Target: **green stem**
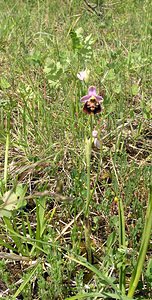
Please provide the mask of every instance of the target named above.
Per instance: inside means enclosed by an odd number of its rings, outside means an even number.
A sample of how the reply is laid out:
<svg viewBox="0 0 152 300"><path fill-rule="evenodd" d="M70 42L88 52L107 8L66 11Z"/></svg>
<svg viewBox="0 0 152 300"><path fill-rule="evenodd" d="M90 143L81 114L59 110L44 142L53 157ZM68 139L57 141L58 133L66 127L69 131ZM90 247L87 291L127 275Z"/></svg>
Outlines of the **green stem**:
<svg viewBox="0 0 152 300"><path fill-rule="evenodd" d="M91 159L92 140L92 135L93 121L93 117L94 116L90 115L90 137L88 140L87 137L85 143L86 155L87 173L87 196L85 210L85 217L84 221L85 233L85 241L87 254L87 258L90 263L92 263L92 253L91 246L90 233L91 233L89 221L89 207L91 199L90 179L90 175L91 167L90 163Z"/></svg>
<svg viewBox="0 0 152 300"><path fill-rule="evenodd" d="M91 140L87 140L86 143L86 154L87 170L87 195L86 204L85 213L85 217L88 218L89 214L89 206L91 198L90 187L90 166L91 150Z"/></svg>
<svg viewBox="0 0 152 300"><path fill-rule="evenodd" d="M128 297L133 297L137 286L142 272L142 270L145 260L147 250L151 235L152 221L152 185L150 188L150 194L147 208L145 220L145 224L142 236L141 244L137 261L137 263L134 270L131 278L130 283L128 294Z"/></svg>
<svg viewBox="0 0 152 300"><path fill-rule="evenodd" d="M85 217L88 218L89 216L89 206L91 199L90 181L90 174L91 168L90 164L91 158L92 142L92 137L93 121L93 116L91 113L90 118L90 137L88 140L87 138L85 144L86 156L87 172L87 198L86 202Z"/></svg>
<svg viewBox="0 0 152 300"><path fill-rule="evenodd" d="M119 247L125 249L126 245L125 234L125 221L123 205L122 200L120 197L118 200L119 217ZM120 268L119 279L119 283L120 289L125 296L125 263L123 260L122 265Z"/></svg>
<svg viewBox="0 0 152 300"><path fill-rule="evenodd" d="M87 255L87 261L92 264L93 260L93 258L91 246L91 241L90 237L91 233L89 221L89 218L85 218L84 222L85 222L84 228L85 232L84 231L85 235L85 244Z"/></svg>
<svg viewBox="0 0 152 300"><path fill-rule="evenodd" d="M8 171L8 155L9 147L10 137L10 133L8 132L6 136L6 142L5 155L4 170L4 180L5 188L7 187L7 183Z"/></svg>

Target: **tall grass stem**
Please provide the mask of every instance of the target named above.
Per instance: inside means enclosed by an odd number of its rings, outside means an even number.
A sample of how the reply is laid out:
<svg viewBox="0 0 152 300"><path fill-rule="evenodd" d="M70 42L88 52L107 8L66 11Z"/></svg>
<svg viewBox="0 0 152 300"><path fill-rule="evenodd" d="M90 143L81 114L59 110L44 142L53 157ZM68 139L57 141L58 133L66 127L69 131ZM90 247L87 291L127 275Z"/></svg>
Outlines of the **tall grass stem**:
<svg viewBox="0 0 152 300"><path fill-rule="evenodd" d="M4 178L5 190L7 186L8 171L8 154L9 150L10 138L10 134L11 133L7 132L6 139L5 155L4 170Z"/></svg>
<svg viewBox="0 0 152 300"><path fill-rule="evenodd" d="M126 245L125 232L125 221L123 205L122 200L120 197L118 200L119 219L119 247L125 249ZM123 260L122 265L120 268L119 279L119 284L121 292L125 295L125 263Z"/></svg>
<svg viewBox="0 0 152 300"><path fill-rule="evenodd" d="M144 230L143 231L141 242L141 244L137 261L137 263L133 272L131 279L128 293L128 297L133 297L139 281L142 271L142 270L145 260L147 250L151 235L152 221L152 185L150 188L150 192L148 204L146 213Z"/></svg>

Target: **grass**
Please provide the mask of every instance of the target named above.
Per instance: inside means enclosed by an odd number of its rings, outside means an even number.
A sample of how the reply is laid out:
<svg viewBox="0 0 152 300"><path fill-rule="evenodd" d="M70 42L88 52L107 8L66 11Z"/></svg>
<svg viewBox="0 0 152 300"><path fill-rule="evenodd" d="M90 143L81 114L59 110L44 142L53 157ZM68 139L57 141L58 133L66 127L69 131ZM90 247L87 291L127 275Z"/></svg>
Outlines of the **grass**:
<svg viewBox="0 0 152 300"><path fill-rule="evenodd" d="M151 122L151 17L152 5L150 0L142 1L74 1L20 1L1 1L0 6L0 157L0 275L0 295L2 299L143 299L152 299L151 220ZM90 153L86 153L87 143L90 144L90 120L84 112L80 99L92 84L96 86L98 94L103 95L103 112L94 116L93 125L98 132L101 148L91 147ZM77 79L77 73L87 68L90 72L88 82ZM87 214L87 228L85 223Z"/></svg>

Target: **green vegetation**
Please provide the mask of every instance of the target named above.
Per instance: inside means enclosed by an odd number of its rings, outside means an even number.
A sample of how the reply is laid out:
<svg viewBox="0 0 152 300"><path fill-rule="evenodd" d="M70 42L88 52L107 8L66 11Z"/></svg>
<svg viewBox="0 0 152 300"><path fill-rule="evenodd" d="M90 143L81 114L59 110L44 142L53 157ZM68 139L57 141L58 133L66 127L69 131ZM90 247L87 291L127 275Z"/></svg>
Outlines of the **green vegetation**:
<svg viewBox="0 0 152 300"><path fill-rule="evenodd" d="M151 35L152 1L125 0L119 1L107 0L38 0L0 0L0 182L0 298L5 299L40 299L44 300L53 299L109 299L152 299L152 237L151 233L152 221L152 165L151 90L152 64ZM93 117L83 112L83 105L79 99L87 93L89 86L95 86L99 95L103 96L102 111ZM76 74L86 69L88 73L86 80L80 80ZM92 130L96 130L99 147L95 147L95 139L92 135Z"/></svg>

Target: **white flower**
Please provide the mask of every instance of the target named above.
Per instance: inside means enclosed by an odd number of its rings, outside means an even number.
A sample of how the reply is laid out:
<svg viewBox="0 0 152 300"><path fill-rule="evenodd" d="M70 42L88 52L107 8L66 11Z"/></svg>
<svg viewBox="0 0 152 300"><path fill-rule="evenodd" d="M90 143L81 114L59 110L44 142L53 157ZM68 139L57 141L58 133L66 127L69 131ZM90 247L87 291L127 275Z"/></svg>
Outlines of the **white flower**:
<svg viewBox="0 0 152 300"><path fill-rule="evenodd" d="M93 130L92 132L92 136L95 138L97 138L98 132L97 130Z"/></svg>
<svg viewBox="0 0 152 300"><path fill-rule="evenodd" d="M98 135L98 131L97 130L93 130L92 133L93 141L94 145L97 149L101 149L101 144L97 137Z"/></svg>
<svg viewBox="0 0 152 300"><path fill-rule="evenodd" d="M96 138L94 138L94 145L97 149L101 149L101 145L100 141Z"/></svg>
<svg viewBox="0 0 152 300"><path fill-rule="evenodd" d="M90 71L87 69L86 70L80 71L77 75L77 77L79 80L87 82L89 78Z"/></svg>

